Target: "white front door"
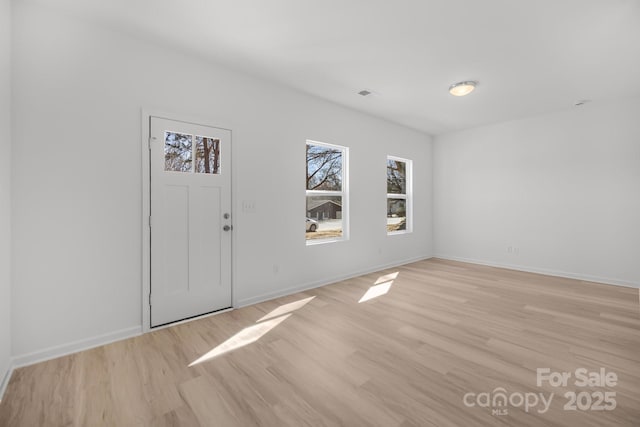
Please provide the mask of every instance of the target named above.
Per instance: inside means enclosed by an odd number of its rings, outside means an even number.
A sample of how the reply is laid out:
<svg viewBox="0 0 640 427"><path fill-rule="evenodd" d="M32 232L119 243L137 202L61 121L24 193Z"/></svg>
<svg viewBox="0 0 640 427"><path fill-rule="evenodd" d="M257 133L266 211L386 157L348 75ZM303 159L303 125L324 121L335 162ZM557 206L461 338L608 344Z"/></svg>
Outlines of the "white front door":
<svg viewBox="0 0 640 427"><path fill-rule="evenodd" d="M150 117L151 261L151 292L150 299L151 327L158 326L231 307L231 134L228 130L154 117Z"/></svg>

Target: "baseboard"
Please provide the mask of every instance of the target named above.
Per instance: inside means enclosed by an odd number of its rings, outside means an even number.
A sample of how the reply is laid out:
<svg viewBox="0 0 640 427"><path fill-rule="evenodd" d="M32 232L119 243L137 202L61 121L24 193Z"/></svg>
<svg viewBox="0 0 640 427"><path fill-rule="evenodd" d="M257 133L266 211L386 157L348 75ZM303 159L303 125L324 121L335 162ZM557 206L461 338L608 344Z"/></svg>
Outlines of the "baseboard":
<svg viewBox="0 0 640 427"><path fill-rule="evenodd" d="M13 367L16 368L26 366L93 348L114 342L140 335L142 334L141 325L116 331L105 334L52 347L23 355L13 357Z"/></svg>
<svg viewBox="0 0 640 427"><path fill-rule="evenodd" d="M255 296L237 301L236 307L242 307L288 295L313 289L374 272L432 258L436 258L534 273L627 287L634 288L640 288L640 284L622 280L561 271L520 265L494 262L469 258L439 254L434 256L426 255L392 262L357 271L344 275L336 276ZM142 329L139 325L94 337L56 346L30 353L13 357L7 370L4 375L0 384L0 400L2 398L14 369L26 366L104 345L117 341L137 336L142 334Z"/></svg>
<svg viewBox="0 0 640 427"><path fill-rule="evenodd" d="M579 280L633 288L640 288L640 283L635 283L628 281L603 277L560 271L556 270L532 267L514 264L500 263L489 261L439 254L434 256L434 258L456 261L501 268L534 273Z"/></svg>
<svg viewBox="0 0 640 427"><path fill-rule="evenodd" d="M13 369L26 366L93 348L143 334L141 326L136 326L98 336L48 348L34 352L17 356L12 359L12 366L3 379L2 387L6 387ZM340 281L381 270L409 263L431 258L430 254L408 259L400 260L347 274L280 290L237 301L236 307L242 307L303 291L323 286Z"/></svg>
<svg viewBox="0 0 640 427"><path fill-rule="evenodd" d="M0 384L0 401L2 400L7 387L14 369L14 365L12 360L9 364Z"/></svg>
<svg viewBox="0 0 640 427"><path fill-rule="evenodd" d="M410 263L432 258L431 254L417 257L395 261L390 263L361 270L344 275L337 276L303 284L298 286L291 287L272 292L267 293L237 301L235 307L238 308L255 304L277 298L313 289L374 272Z"/></svg>

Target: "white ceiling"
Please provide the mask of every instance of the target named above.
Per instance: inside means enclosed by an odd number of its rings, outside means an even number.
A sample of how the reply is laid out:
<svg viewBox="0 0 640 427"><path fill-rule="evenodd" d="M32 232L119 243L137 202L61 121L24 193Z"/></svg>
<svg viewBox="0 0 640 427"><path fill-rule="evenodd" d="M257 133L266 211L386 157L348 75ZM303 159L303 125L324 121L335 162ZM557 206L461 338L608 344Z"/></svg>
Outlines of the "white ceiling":
<svg viewBox="0 0 640 427"><path fill-rule="evenodd" d="M127 32L203 56L225 65L428 133L435 134L571 108L578 99L600 100L640 95L640 0L628 0L363 0L57 0L54 5ZM477 90L467 97L457 98L448 94L448 85L461 80L479 80ZM362 97L356 93L364 88L373 91L374 95Z"/></svg>

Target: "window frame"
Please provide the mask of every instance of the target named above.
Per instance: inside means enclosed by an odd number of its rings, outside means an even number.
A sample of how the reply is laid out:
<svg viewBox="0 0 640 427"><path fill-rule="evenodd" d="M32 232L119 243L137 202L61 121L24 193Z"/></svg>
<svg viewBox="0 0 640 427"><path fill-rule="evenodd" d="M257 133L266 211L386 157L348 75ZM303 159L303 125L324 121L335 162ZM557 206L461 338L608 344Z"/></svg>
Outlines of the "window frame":
<svg viewBox="0 0 640 427"><path fill-rule="evenodd" d="M349 147L343 146L307 139L305 146L305 177L307 172L306 153L306 147L310 145L319 146L341 151L342 156L341 179L341 191L329 190L307 190L305 181L305 221L307 217L307 201L309 197L318 196L340 196L342 201L341 220L342 218L342 235L339 237L331 237L319 239L306 239L306 226L305 229L305 241L307 246L329 243L345 241L349 240L349 178L348 169Z"/></svg>
<svg viewBox="0 0 640 427"><path fill-rule="evenodd" d="M408 234L413 232L413 164L412 160L400 157L389 155L387 155L385 162L385 177L387 176L386 171L388 167L388 162L391 161L401 162L405 163L405 171L406 177L405 190L405 194L397 193L386 193L385 208L385 213L387 210L389 199L400 199L405 200L406 218L406 225L404 230L389 231L387 228L387 235L389 236L393 235ZM388 191L388 180L385 178L385 185Z"/></svg>
<svg viewBox="0 0 640 427"><path fill-rule="evenodd" d="M193 134L183 133L180 131L165 130L164 135L164 155L165 161L164 172L175 173L197 174L208 175L219 175L222 173L221 168L221 163L220 159L223 154L220 139L194 133ZM187 136L189 137L189 167L187 170L167 169L167 144L168 134ZM205 156L199 156L199 149L198 138L202 144L205 155L207 151L205 148L206 144L205 141L209 140L213 143L211 148L213 153L213 171L210 172L200 171L199 167L201 159L206 164L204 160ZM216 148L216 141L217 143L217 151ZM211 163L211 156L209 160Z"/></svg>

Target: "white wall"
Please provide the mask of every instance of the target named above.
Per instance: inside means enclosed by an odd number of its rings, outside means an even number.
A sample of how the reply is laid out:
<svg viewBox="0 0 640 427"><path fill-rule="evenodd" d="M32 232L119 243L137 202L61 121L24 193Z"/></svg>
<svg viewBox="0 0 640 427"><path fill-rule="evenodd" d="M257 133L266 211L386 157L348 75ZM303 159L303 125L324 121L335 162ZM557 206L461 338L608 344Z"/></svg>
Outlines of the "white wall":
<svg viewBox="0 0 640 427"><path fill-rule="evenodd" d="M233 129L234 157L235 300L241 305L290 290L386 265L431 255L431 144L429 136L221 68L222 67L60 14L56 11L17 1L14 16L14 156L14 160L13 354L18 356L95 337L141 328L141 107L176 112L177 116L195 117ZM351 148L351 241L306 248L302 224L305 212L304 177L305 142L307 138L347 146ZM387 154L413 159L415 174L415 232L410 235L387 237L385 230L385 159ZM240 208L243 199L256 201L256 213L243 213Z"/></svg>
<svg viewBox="0 0 640 427"><path fill-rule="evenodd" d="M1 399L3 381L10 365L11 346L10 325L10 289L11 275L10 271L11 237L10 221L11 203L10 184L11 180L10 173L11 142L10 123L10 27L10 0L1 0L0 5L0 397Z"/></svg>
<svg viewBox="0 0 640 427"><path fill-rule="evenodd" d="M568 111L438 136L434 145L434 245L437 256L519 268L640 287L640 166L640 98L611 103L591 103Z"/></svg>

